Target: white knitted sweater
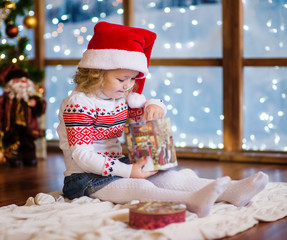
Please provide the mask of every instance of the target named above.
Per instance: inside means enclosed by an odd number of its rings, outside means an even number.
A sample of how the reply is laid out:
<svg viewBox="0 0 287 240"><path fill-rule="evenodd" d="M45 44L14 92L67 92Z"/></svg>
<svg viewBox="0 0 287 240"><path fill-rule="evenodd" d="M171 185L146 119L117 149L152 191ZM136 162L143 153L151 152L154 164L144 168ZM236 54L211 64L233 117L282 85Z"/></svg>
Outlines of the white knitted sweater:
<svg viewBox="0 0 287 240"><path fill-rule="evenodd" d="M113 175L114 176L129 177L131 172L132 164L124 164L117 159L123 157L121 144L118 138L122 136L126 119L130 117L136 120L140 119L144 111L144 107L139 109L130 109L125 98L117 99L108 99L105 95L101 94L99 98L91 95L85 95L84 93L74 90L69 97L65 98L60 106L59 115L60 124L57 129L60 140L60 147L63 151L66 168L64 175L68 176L74 173L81 173L83 172L94 173L105 176ZM161 100L152 99L147 101L145 107L150 104L156 104L166 109Z"/></svg>

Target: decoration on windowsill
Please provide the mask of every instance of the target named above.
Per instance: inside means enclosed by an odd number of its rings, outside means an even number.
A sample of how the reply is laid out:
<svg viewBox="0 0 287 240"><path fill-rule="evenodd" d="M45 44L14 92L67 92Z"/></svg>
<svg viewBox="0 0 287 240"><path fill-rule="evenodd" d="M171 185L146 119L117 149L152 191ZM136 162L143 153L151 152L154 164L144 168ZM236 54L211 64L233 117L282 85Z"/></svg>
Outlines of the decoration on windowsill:
<svg viewBox="0 0 287 240"><path fill-rule="evenodd" d="M34 83L31 78L27 70L19 68L17 65L11 65L3 69L4 75L4 92L0 99L0 133L2 137L0 145L2 146L1 151L10 167L19 167L23 164L25 166L36 166L37 164L35 140L44 137L44 131L39 128L38 118L44 114L46 109L46 102Z"/></svg>
<svg viewBox="0 0 287 240"><path fill-rule="evenodd" d="M42 125L38 126L38 123L46 108L46 103L43 101L44 89L42 82L45 73L30 60L27 51L31 51L33 47L29 42L28 38L21 31L22 27L17 18L23 15L23 24L25 28L30 29L35 28L37 24L37 19L34 15L33 6L33 0L20 0L14 1L0 0L0 28L5 30L0 31L0 85L3 89L4 93L0 98L0 111L1 119L7 121L0 124L0 164L8 164L14 167L18 167L22 165L34 166L38 163L35 155L36 151L34 140L37 139L41 140L46 135ZM33 82L30 87L28 92L32 89L36 94L29 95L29 100L23 100L23 98L9 99L5 76L15 68L25 70ZM28 81L24 80L22 90L24 90L24 86ZM8 123L9 126L4 128L2 126ZM29 154L22 150L27 149ZM24 132L20 133L19 129ZM5 130L9 129L9 133Z"/></svg>

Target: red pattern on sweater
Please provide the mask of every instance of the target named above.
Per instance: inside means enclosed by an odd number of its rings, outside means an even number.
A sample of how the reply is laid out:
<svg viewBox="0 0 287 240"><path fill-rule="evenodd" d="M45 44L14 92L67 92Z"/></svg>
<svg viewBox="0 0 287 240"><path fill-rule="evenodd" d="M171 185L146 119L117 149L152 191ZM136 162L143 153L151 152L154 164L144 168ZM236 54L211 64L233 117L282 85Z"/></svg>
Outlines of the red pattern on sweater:
<svg viewBox="0 0 287 240"><path fill-rule="evenodd" d="M67 108L64 110L63 117L66 125L68 141L70 146L86 144L91 144L95 141L101 140L105 140L113 138L121 137L123 132L124 127L128 114L128 110L127 105L123 104L120 106L116 106L115 110L109 112L105 109L89 109L84 106L80 106L79 104L74 105L67 105Z"/></svg>

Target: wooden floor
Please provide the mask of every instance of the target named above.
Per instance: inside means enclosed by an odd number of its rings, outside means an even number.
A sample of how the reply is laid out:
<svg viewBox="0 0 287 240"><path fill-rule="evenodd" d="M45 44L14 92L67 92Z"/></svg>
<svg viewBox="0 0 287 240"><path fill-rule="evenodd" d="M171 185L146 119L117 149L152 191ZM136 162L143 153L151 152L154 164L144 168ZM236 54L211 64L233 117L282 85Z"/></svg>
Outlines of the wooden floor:
<svg viewBox="0 0 287 240"><path fill-rule="evenodd" d="M59 190L62 188L63 182L64 161L62 155L58 153L49 153L47 159L39 162L37 167L32 167L10 168L6 166L0 166L0 206L11 204L23 205L28 197L33 196L40 192L48 193L49 192ZM268 174L271 182L287 182L287 165L258 164L244 163L235 163L200 160L185 160L181 159L179 162L179 168L192 168L200 177L211 178L213 179L219 177L229 175L233 180L244 178L249 176L260 170L261 170ZM261 223L246 231L230 238L226 238L224 239L241 240L251 239L270 240L277 240L287 239L287 218L271 223Z"/></svg>

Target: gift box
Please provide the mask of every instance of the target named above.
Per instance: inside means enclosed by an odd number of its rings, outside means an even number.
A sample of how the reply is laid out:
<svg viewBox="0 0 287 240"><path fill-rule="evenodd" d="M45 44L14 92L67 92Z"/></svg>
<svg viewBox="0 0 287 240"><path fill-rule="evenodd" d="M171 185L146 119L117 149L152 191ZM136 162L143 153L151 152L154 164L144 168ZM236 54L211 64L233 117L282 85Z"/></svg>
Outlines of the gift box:
<svg viewBox="0 0 287 240"><path fill-rule="evenodd" d="M128 150L129 158L131 163L135 163L143 158L147 158L148 160L146 165L144 166L143 171L164 170L173 167L177 166L177 161L176 154L171 130L170 121L169 117L168 118L160 119L147 121L143 122L127 123L125 126L125 136Z"/></svg>
<svg viewBox="0 0 287 240"><path fill-rule="evenodd" d="M144 202L137 204L133 205L129 210L129 225L134 228L145 229L155 229L164 227L169 224L176 223L185 222L186 205L185 204L170 202Z"/></svg>

